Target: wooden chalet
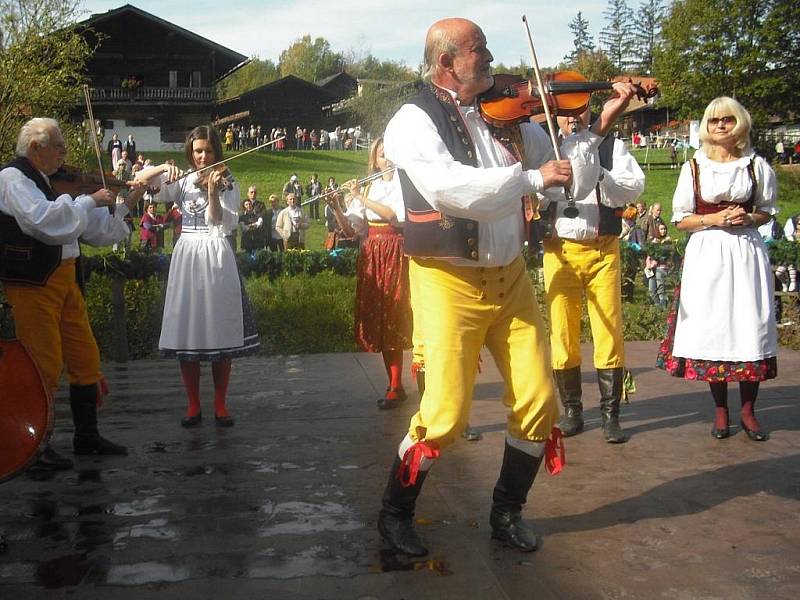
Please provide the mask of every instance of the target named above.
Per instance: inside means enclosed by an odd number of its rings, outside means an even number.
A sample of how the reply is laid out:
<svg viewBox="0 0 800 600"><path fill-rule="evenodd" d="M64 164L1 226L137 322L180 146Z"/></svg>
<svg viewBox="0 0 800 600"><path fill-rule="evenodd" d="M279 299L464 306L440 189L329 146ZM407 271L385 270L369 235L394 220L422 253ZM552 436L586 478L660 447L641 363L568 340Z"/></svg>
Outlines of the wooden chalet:
<svg viewBox="0 0 800 600"><path fill-rule="evenodd" d="M291 133L298 126L310 129L329 128L331 124L328 107L340 99L335 93L292 75L282 78L249 91L235 97L219 101L215 107L216 115L215 122L218 126L230 123L261 125L262 131L268 131L275 127L284 127Z"/></svg>
<svg viewBox="0 0 800 600"><path fill-rule="evenodd" d="M88 62L87 69L95 118L101 120L106 131L105 142L115 132L124 140L129 133L134 135L139 150L159 150L183 143L187 133L196 125L210 122L216 113L214 93L215 83L245 64L249 59L241 54L126 3L120 8L94 15L76 25L91 45L99 45Z"/></svg>
<svg viewBox="0 0 800 600"><path fill-rule="evenodd" d="M337 101L352 97L357 94L359 88L359 84L358 80L347 73L343 71L316 82L317 85L337 96Z"/></svg>

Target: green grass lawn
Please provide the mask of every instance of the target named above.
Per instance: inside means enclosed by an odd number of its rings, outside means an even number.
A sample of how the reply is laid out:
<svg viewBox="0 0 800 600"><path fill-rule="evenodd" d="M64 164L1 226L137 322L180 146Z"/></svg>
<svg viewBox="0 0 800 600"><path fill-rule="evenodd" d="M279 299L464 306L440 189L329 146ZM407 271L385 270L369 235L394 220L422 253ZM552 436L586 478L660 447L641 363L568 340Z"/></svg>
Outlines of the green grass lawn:
<svg viewBox="0 0 800 600"><path fill-rule="evenodd" d="M366 174L367 153L344 151L306 151L262 152L258 151L235 160L229 165L240 186L243 196L250 185L257 185L260 199L266 202L271 193L280 194L283 186L291 174L296 173L304 185L313 173L317 173L323 185L331 175L340 183ZM662 204L664 220L669 221L671 214L671 202L680 169L670 169L667 151L662 149L650 149L646 157L652 168L647 168L644 149L632 152L645 171L646 177L645 189L642 199L649 205L658 202ZM779 220L782 224L789 216L800 212L800 169L793 171L779 169L779 206L782 210ZM320 249L323 245L325 234L324 222L320 221L312 224L307 236L306 246L310 249ZM153 152L144 154L157 165L172 157L179 166L186 167L182 152ZM172 249L171 230L165 233L167 252ZM89 255L107 251L103 249L84 248ZM138 232L134 232L134 244L138 244ZM683 163L683 152L679 152L679 163ZM671 227L673 236L678 233Z"/></svg>

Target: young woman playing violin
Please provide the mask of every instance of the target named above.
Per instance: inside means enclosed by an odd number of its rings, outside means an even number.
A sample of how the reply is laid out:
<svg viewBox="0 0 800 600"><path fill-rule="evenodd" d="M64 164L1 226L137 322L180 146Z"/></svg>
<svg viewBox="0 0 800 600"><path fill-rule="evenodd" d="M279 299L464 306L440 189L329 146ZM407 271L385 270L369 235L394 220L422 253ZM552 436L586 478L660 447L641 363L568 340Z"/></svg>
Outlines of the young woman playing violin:
<svg viewBox="0 0 800 600"><path fill-rule="evenodd" d="M210 361L213 367L215 421L218 426L229 427L235 424L226 407L226 398L232 358L257 352L259 348L258 335L247 298L237 269L234 253L225 236L235 229L238 223L239 187L231 176L226 177L220 168L204 169L222 159L222 145L214 127L198 126L190 133L185 144L186 158L193 171L186 174L173 165L167 163L141 171L136 177L159 182L160 188L154 199L158 202L177 203L182 214L182 232L172 254L159 347L162 355L178 357L189 406L181 423L183 427L197 427L202 421L199 395L200 361Z"/></svg>

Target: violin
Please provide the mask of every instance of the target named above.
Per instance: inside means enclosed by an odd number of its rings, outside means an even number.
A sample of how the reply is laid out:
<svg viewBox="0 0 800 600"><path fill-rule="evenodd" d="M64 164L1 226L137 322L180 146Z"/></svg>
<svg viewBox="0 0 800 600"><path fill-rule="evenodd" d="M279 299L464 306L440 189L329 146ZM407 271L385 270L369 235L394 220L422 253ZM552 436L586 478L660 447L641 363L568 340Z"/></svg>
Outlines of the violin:
<svg viewBox="0 0 800 600"><path fill-rule="evenodd" d="M117 193L130 187L131 183L119 180L108 174L104 174L105 182L99 173L86 172L78 167L64 164L56 172L49 176L52 188L57 195L68 194L74 198L83 194L89 195L105 187L111 191Z"/></svg>
<svg viewBox="0 0 800 600"><path fill-rule="evenodd" d="M589 82L579 72L566 70L553 73L545 79L545 101L541 96L537 87L520 76L509 74L495 74L494 79L494 86L479 98L480 113L486 122L495 127L503 128L527 121L532 117L538 122L544 122L545 118L544 100L552 113L559 116L578 116L588 108L592 92L612 89L613 82ZM645 86L631 82L637 90L636 96L641 100L653 97L658 93L658 87L652 84Z"/></svg>
<svg viewBox="0 0 800 600"><path fill-rule="evenodd" d="M224 163L219 165L205 169L199 172L195 181L194 185L201 190L207 190L209 176L212 171L221 174L222 178L220 185L220 191L228 191L233 189L233 184L235 180L231 171Z"/></svg>

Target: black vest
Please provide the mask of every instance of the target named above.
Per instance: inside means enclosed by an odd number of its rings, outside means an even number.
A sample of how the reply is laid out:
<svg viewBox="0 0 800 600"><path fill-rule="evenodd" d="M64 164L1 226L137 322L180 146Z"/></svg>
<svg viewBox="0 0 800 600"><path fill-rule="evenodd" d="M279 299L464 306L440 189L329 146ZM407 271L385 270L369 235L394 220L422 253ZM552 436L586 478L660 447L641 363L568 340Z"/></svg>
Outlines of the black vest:
<svg viewBox="0 0 800 600"><path fill-rule="evenodd" d="M455 217L436 211L422 196L402 169L398 169L406 214L404 230L404 249L408 256L451 258L463 258L477 261L479 257L478 250L478 221ZM408 102L421 108L432 119L443 142L455 160L469 166L477 167L476 152L458 108L449 93L430 84L420 94Z"/></svg>
<svg viewBox="0 0 800 600"><path fill-rule="evenodd" d="M622 229L622 212L625 208L613 208L603 205L600 201L599 184L596 188L596 192L599 211L599 218L598 235L602 236L609 235L620 236ZM598 149L600 166L609 171L613 168L613 150L615 142L615 136L609 135L604 138Z"/></svg>
<svg viewBox="0 0 800 600"><path fill-rule="evenodd" d="M61 263L62 245L48 245L24 233L13 216L0 212L0 281L27 283L42 286ZM44 194L48 201L55 201L56 195L36 168L24 157L17 157L2 168L16 168L33 181L39 190Z"/></svg>
<svg viewBox="0 0 800 600"><path fill-rule="evenodd" d="M600 201L599 183L595 189L599 213L598 236L613 235L619 236L621 232L622 212L624 208L611 208L604 205ZM552 237L554 233L554 224L558 207L557 203L551 202L546 209L542 211L539 236L542 239ZM610 171L613 167L613 151L615 139L612 134L604 138L598 148L599 161L602 168Z"/></svg>

